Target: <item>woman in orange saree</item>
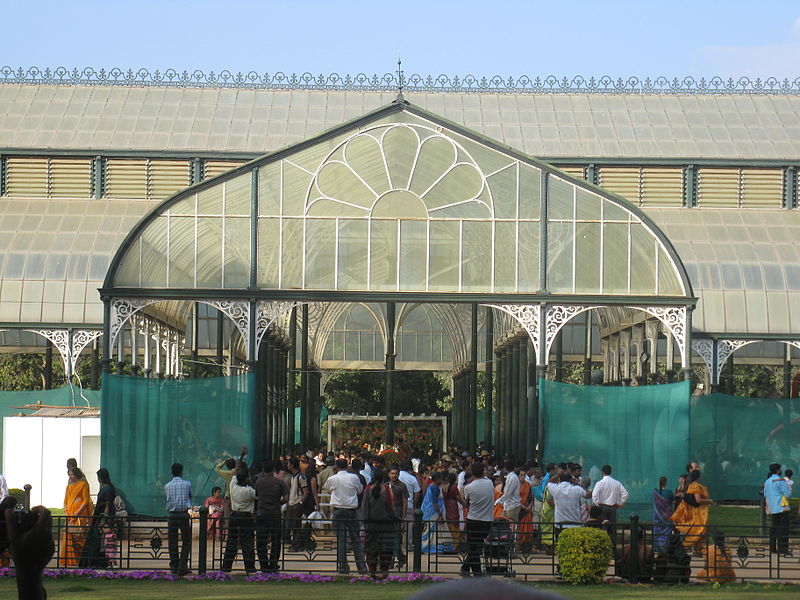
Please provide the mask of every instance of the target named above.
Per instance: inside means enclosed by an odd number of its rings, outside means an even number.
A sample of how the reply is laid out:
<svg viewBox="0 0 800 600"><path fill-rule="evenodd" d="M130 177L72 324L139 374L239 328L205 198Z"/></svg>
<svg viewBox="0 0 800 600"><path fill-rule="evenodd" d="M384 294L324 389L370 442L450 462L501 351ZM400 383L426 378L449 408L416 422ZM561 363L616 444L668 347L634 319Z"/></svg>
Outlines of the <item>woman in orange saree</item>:
<svg viewBox="0 0 800 600"><path fill-rule="evenodd" d="M682 535L685 548L693 547L702 554L704 550L707 533L709 506L714 502L709 496L708 489L699 482L701 472L695 469L689 475L687 488L683 499L671 516L671 520L675 523L675 527Z"/></svg>
<svg viewBox="0 0 800 600"><path fill-rule="evenodd" d="M79 468L75 467L68 470L69 483L66 490L64 504L66 518L66 525L62 538L62 555L66 566L72 567L77 566L82 553L90 520L93 510L93 506L90 496L88 483Z"/></svg>
<svg viewBox="0 0 800 600"><path fill-rule="evenodd" d="M531 542L533 538L534 526L532 517L533 497L530 484L525 475L525 470L520 475L520 500L522 508L518 529L518 544L523 545Z"/></svg>

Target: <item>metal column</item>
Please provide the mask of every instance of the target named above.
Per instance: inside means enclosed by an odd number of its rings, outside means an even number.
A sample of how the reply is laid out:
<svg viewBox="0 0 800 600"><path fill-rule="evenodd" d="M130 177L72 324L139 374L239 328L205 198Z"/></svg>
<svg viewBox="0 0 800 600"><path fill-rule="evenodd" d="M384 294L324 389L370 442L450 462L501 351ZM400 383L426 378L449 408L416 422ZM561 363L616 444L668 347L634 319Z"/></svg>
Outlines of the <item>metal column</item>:
<svg viewBox="0 0 800 600"><path fill-rule="evenodd" d="M492 403L493 383L493 315L492 309L487 307L485 319L485 366L484 399L485 403L483 440L489 448L492 446L493 438L492 433L493 401Z"/></svg>
<svg viewBox="0 0 800 600"><path fill-rule="evenodd" d="M394 302L389 302L387 305L387 321L386 344L385 367L386 382L385 399L386 426L385 435L386 444L391 447L394 443L394 375L396 354L395 353L395 336L396 306Z"/></svg>

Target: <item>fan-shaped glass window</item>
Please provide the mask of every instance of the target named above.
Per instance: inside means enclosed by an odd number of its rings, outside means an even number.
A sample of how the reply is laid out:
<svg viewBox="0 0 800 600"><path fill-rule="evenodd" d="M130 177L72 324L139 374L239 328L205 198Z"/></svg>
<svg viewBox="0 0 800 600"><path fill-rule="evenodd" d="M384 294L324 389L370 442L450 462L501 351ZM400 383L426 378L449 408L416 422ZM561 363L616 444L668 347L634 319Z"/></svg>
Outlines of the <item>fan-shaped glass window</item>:
<svg viewBox="0 0 800 600"><path fill-rule="evenodd" d="M260 289L423 292L532 293L542 289L540 251L543 234L547 234L547 289L557 293L649 295L685 295L681 267L654 227L637 208L481 138L446 126L412 108L388 111L267 157L181 193L164 203L129 240L116 263L114 285L121 287L243 289L249 286L252 272ZM547 192L547 223L541 223L542 189Z"/></svg>

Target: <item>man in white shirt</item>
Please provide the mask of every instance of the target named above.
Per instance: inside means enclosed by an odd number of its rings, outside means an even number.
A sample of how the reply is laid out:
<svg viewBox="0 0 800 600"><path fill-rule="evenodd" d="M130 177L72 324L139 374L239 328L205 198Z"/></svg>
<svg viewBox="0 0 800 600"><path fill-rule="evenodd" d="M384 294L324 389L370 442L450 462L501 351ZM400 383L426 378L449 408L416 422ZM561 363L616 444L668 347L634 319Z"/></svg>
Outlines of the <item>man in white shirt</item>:
<svg viewBox="0 0 800 600"><path fill-rule="evenodd" d="M599 506L601 510L600 521L608 521L608 531L612 541L615 545L615 530L614 526L616 522L617 510L623 507L629 497L629 493L622 484L611 476L612 470L611 465L603 465L601 469L603 477L594 487L592 494L592 500L593 504Z"/></svg>
<svg viewBox="0 0 800 600"><path fill-rule="evenodd" d="M230 572L239 547L241 547L245 569L249 575L255 572L254 540L255 518L254 514L255 508L256 490L248 484L249 473L246 465L240 464L230 483L231 514L228 527L227 542L221 570L225 572Z"/></svg>
<svg viewBox="0 0 800 600"><path fill-rule="evenodd" d="M349 568L347 557L347 544L348 538L353 548L356 565L360 575L369 575L365 560L364 549L362 544L356 512L359 505L359 494L363 492L363 487L358 476L347 471L347 462L343 459L338 459L335 466L335 473L326 481L324 489L330 492L331 496L330 502L332 510L332 516L336 531L337 541L337 569L339 574L349 574Z"/></svg>
<svg viewBox="0 0 800 600"><path fill-rule="evenodd" d="M400 466L400 470L398 479L405 485L408 491L408 508L405 519L406 543L407 550L411 551L413 548L413 515L415 506L418 504L421 488L418 479L411 473L412 465L411 461L406 460Z"/></svg>
<svg viewBox="0 0 800 600"><path fill-rule="evenodd" d="M466 530L468 550L461 568L461 575L467 577L472 575L481 576L480 553L493 520L494 498L494 488L491 481L484 476L484 464L475 462L472 466L472 481L464 487L464 497L468 510L466 525Z"/></svg>
<svg viewBox="0 0 800 600"><path fill-rule="evenodd" d="M581 526L580 509L580 500L585 497L589 497L590 493L578 485L574 484L571 474L567 471L562 473L558 481L553 480L547 485L550 492L549 503L554 506L554 522L558 523L561 528L567 528Z"/></svg>
<svg viewBox="0 0 800 600"><path fill-rule="evenodd" d="M1 501L10 495L6 480L4 476L0 473L0 501Z"/></svg>
<svg viewBox="0 0 800 600"><path fill-rule="evenodd" d="M512 461L508 461L505 466L505 483L503 493L494 503L503 505L503 516L508 519L513 523L518 523L521 506L520 487L520 481L519 472Z"/></svg>

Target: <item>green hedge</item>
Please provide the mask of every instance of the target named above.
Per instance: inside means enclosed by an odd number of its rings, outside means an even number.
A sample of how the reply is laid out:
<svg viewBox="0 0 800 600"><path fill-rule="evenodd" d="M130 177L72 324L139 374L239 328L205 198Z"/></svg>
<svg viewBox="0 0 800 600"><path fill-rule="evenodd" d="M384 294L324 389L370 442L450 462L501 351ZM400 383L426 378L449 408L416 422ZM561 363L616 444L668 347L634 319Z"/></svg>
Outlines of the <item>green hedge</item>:
<svg viewBox="0 0 800 600"><path fill-rule="evenodd" d="M596 528L578 527L564 529L558 537L557 548L557 554L560 574L565 581L572 584L592 584L600 582L606 573L610 561L612 557L612 546L610 538L606 532Z"/></svg>

